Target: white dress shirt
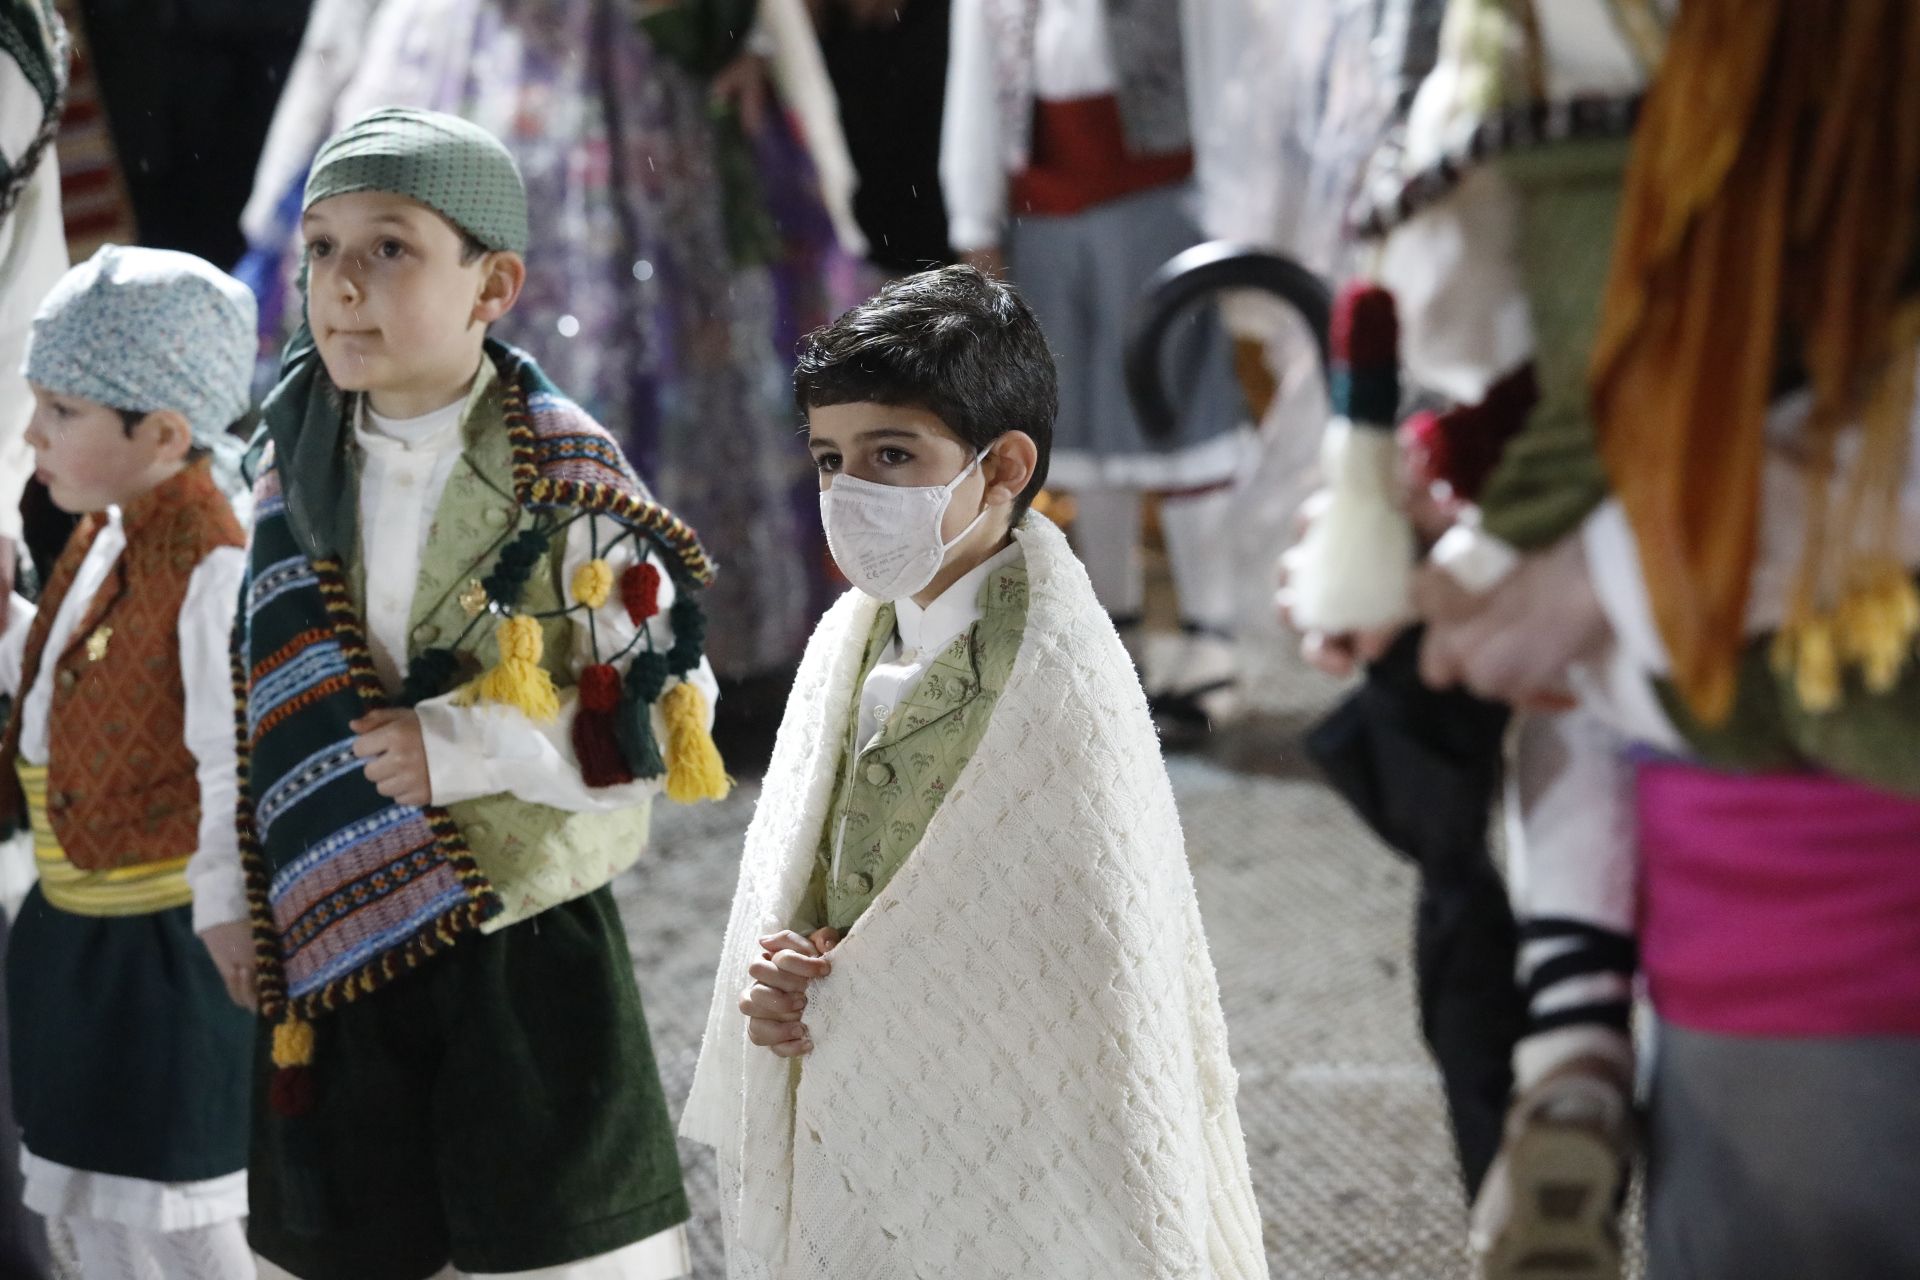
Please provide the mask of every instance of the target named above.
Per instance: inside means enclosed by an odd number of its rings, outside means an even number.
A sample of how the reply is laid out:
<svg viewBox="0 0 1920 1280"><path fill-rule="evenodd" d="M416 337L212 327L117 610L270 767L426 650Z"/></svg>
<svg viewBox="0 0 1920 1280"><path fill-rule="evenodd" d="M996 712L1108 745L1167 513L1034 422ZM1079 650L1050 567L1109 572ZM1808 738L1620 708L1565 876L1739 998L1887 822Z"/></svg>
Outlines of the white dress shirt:
<svg viewBox="0 0 1920 1280"><path fill-rule="evenodd" d="M863 684L858 715L857 739L863 751L872 744L895 709L912 694L942 651L983 616L979 598L982 586L991 572L1022 559L1021 545L1016 541L961 577L924 609L906 597L895 603L895 634L883 649L874 668Z"/></svg>
<svg viewBox="0 0 1920 1280"><path fill-rule="evenodd" d="M185 873L193 895L193 925L196 932L248 916L235 826L236 758L229 640L246 559L242 547L219 547L210 552L192 571L177 625L185 695L185 742L195 760L201 807L198 844ZM33 689L26 691L21 707L20 758L31 765L48 764L54 664L49 658L66 650L93 600L127 546L119 509L110 507L107 522L94 541L54 619ZM17 595L10 598L8 627L0 640L0 690L18 696L27 636L35 608Z"/></svg>

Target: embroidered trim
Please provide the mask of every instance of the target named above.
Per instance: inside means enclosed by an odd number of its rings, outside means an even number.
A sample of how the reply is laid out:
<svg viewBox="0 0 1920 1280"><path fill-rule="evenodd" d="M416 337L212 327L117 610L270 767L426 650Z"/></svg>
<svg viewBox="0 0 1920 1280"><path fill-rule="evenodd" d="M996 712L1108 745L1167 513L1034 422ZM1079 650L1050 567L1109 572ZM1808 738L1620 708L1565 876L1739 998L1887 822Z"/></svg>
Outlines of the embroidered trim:
<svg viewBox="0 0 1920 1280"><path fill-rule="evenodd" d="M1409 175L1388 177L1373 184L1375 193L1363 195L1349 215L1350 234L1362 239L1380 239L1451 194L1479 165L1498 157L1558 143L1612 139L1630 136L1645 95L1589 96L1554 102L1536 102L1501 109L1479 123L1434 161Z"/></svg>

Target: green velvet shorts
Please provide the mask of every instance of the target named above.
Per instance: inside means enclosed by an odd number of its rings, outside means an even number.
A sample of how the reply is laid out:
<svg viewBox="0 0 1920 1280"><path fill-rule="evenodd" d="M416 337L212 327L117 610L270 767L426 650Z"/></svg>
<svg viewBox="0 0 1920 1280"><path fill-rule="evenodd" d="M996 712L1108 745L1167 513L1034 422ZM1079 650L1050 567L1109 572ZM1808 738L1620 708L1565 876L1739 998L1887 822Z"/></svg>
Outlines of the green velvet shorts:
<svg viewBox="0 0 1920 1280"><path fill-rule="evenodd" d="M315 1109L301 1117L282 1117L267 1106L268 1037L258 1039L249 1236L258 1253L305 1280L423 1280L449 1263L465 1272L511 1272L553 1266L616 1250L684 1221L689 1214L672 1130L623 933L610 890L604 888L489 936L471 936L393 985L315 1022Z"/></svg>

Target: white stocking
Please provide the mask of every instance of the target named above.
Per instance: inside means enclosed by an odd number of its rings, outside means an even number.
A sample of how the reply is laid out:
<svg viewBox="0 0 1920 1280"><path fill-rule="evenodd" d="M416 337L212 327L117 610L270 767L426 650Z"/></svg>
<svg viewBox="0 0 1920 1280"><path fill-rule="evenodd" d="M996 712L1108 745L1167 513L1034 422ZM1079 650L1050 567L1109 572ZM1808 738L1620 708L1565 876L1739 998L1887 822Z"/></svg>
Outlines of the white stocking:
<svg viewBox="0 0 1920 1280"><path fill-rule="evenodd" d="M156 1261L146 1244L146 1233L120 1224L88 1219L66 1219L65 1224L71 1236L82 1280L162 1280Z"/></svg>
<svg viewBox="0 0 1920 1280"><path fill-rule="evenodd" d="M164 1280L255 1280L257 1273L254 1257L247 1243L243 1226L238 1220L231 1220L199 1228L150 1234L148 1238L159 1261Z"/></svg>
<svg viewBox="0 0 1920 1280"><path fill-rule="evenodd" d="M1235 493L1229 486L1189 496L1169 496L1161 503L1160 516L1181 623L1221 636L1232 636L1236 619L1235 572L1237 542L1233 528Z"/></svg>
<svg viewBox="0 0 1920 1280"><path fill-rule="evenodd" d="M228 1221L201 1228L164 1232L89 1219L66 1219L65 1224L71 1234L82 1280L254 1280L258 1273L240 1221Z"/></svg>
<svg viewBox="0 0 1920 1280"><path fill-rule="evenodd" d="M1140 545L1141 527L1141 493L1132 489L1089 489L1074 492L1073 544L1089 575L1097 598L1117 622L1137 622L1143 608L1144 582Z"/></svg>

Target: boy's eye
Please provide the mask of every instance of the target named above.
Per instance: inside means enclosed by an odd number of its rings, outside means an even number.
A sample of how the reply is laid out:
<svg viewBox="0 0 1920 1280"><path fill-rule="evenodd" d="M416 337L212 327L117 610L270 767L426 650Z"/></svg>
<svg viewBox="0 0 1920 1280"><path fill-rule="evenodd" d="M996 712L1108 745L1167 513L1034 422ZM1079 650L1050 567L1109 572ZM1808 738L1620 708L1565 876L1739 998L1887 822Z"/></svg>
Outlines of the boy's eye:
<svg viewBox="0 0 1920 1280"><path fill-rule="evenodd" d="M841 461L840 454L823 453L814 455L814 462L818 471L829 474L838 470Z"/></svg>
<svg viewBox="0 0 1920 1280"><path fill-rule="evenodd" d="M317 238L307 243L306 250L309 256L315 258L323 258L330 255L333 247L332 242L325 238Z"/></svg>
<svg viewBox="0 0 1920 1280"><path fill-rule="evenodd" d="M382 239L376 247L376 255L381 258L390 260L401 256L406 252L405 247L401 242L391 239Z"/></svg>
<svg viewBox="0 0 1920 1280"><path fill-rule="evenodd" d="M912 454L898 448L888 447L880 450L878 454L878 459L883 465L892 466L903 465L912 461Z"/></svg>

